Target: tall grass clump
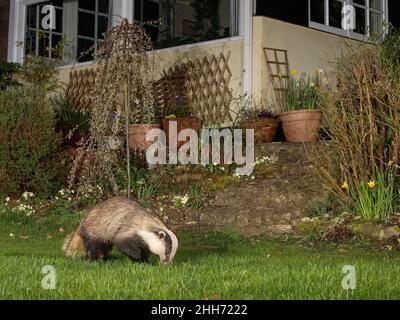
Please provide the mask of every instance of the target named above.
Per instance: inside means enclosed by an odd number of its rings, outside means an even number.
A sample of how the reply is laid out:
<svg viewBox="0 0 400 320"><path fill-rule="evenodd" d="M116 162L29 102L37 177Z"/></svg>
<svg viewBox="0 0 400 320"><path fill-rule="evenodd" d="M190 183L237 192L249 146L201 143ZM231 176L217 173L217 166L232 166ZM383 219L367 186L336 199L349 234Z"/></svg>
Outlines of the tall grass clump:
<svg viewBox="0 0 400 320"><path fill-rule="evenodd" d="M365 219L380 219L388 217L393 211L395 195L399 185L399 178L400 114L400 56L400 34L393 31L387 38L374 45L368 44L361 44L356 47L352 46L346 47L342 55L335 63L334 74L336 82L334 87L323 88L324 102L321 106L327 122L327 136L331 139L332 151L323 156L323 161L318 166L320 171L323 175L326 187L348 204L352 205Z"/></svg>

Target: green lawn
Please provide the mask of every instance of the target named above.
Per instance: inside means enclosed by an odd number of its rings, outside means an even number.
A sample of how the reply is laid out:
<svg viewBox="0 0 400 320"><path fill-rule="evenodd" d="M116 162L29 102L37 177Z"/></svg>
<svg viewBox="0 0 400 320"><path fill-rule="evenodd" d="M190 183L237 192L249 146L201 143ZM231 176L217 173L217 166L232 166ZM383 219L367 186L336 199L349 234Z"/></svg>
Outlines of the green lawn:
<svg viewBox="0 0 400 320"><path fill-rule="evenodd" d="M5 213L0 211L0 299L210 299L215 298L232 299L400 299L400 253L384 251L373 251L354 246L336 247L324 244L317 248L307 248L291 241L283 241L263 239L256 240L246 240L231 232L201 234L187 233L180 234L181 246L178 251L174 266L166 267L158 265L158 261L153 257L149 264L134 264L115 251L111 260L104 263L89 262L83 259L73 260L65 257L60 249L64 236L58 233L58 227L64 227L68 233L79 220L79 215L61 214L40 218L27 217L14 213ZM357 272L357 288L353 291L343 290L341 286L343 275L341 271L344 265L353 265ZM57 273L57 290L42 290L41 282L44 275L40 272L45 265L55 266ZM47 239L47 233L52 233L52 239ZM30 239L20 239L27 235Z"/></svg>

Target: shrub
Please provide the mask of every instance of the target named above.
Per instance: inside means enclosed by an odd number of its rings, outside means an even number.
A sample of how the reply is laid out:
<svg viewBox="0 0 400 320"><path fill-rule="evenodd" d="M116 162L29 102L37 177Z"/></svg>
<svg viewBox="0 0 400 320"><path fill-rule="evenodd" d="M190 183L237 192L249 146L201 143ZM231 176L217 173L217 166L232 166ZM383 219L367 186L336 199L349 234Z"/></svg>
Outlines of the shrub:
<svg viewBox="0 0 400 320"><path fill-rule="evenodd" d="M13 80L13 76L19 69L19 65L14 63L0 62L0 90L4 90L5 89L9 86L15 84L15 81Z"/></svg>
<svg viewBox="0 0 400 320"><path fill-rule="evenodd" d="M89 134L90 122L90 113L85 113L75 109L73 105L70 102L67 96L63 93L60 93L50 98L50 102L53 108L55 113L55 117L56 125L57 130L61 132L64 138L69 140L74 134L87 135Z"/></svg>
<svg viewBox="0 0 400 320"><path fill-rule="evenodd" d="M43 197L48 196L59 188L61 179L57 158L57 154L61 140L60 135L56 134L54 126L54 114L43 92L27 87L14 87L0 93L0 194L16 194L28 190L36 193Z"/></svg>
<svg viewBox="0 0 400 320"><path fill-rule="evenodd" d="M324 92L325 98L322 108L329 128L326 133L332 142L333 153L327 153L318 166L325 179L327 187L346 202L351 205L366 218L371 219L385 218L393 211L394 197L398 184L398 167L400 140L400 70L398 60L393 58L400 55L400 34L393 34L382 43L373 46L369 44L362 44L356 48L350 47L337 62L335 68L336 84L335 88L325 88ZM368 187L368 182L375 185L373 189Z"/></svg>

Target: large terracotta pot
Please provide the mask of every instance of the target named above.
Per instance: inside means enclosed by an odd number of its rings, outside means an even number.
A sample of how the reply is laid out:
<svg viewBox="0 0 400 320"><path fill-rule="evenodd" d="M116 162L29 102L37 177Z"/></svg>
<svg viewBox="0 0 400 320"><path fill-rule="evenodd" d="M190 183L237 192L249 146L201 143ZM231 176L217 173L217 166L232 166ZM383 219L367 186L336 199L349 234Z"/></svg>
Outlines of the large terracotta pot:
<svg viewBox="0 0 400 320"><path fill-rule="evenodd" d="M160 129L160 125L150 124L133 124L135 125L130 125L128 129L129 137L129 147L134 150L144 151L148 150L146 149L154 142L147 142L146 140L146 136L149 131L153 129Z"/></svg>
<svg viewBox="0 0 400 320"><path fill-rule="evenodd" d="M242 129L254 129L254 144L261 144L273 142L276 135L278 124L277 119L271 118L257 118L255 119L247 120L242 123L241 126Z"/></svg>
<svg viewBox="0 0 400 320"><path fill-rule="evenodd" d="M169 118L171 119L163 118L162 121L162 127L166 135L166 138L167 146L169 146L170 127L170 123L175 121L177 124L177 139L178 137L180 132L185 129L192 129L198 133L200 131L201 127L201 122L198 118L194 117L188 117L186 118ZM177 141L177 146L178 148L183 145L187 143L190 139L186 139L186 141Z"/></svg>
<svg viewBox="0 0 400 320"><path fill-rule="evenodd" d="M279 117L282 123L282 126L285 137L288 142L312 142L317 140L319 135L321 124L322 116L322 112L318 110L296 110L298 111L293 111L281 113Z"/></svg>

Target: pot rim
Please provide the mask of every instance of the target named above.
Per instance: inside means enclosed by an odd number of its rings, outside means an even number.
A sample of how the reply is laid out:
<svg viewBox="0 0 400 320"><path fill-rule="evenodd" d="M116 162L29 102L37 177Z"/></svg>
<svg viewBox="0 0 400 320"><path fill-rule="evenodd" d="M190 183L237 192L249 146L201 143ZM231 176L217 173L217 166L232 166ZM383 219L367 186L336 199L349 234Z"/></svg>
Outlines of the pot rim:
<svg viewBox="0 0 400 320"><path fill-rule="evenodd" d="M301 109L299 110L295 110L291 111L281 112L279 115L279 117L286 115L292 114L303 113L317 113L322 115L322 110L313 110L305 109Z"/></svg>

